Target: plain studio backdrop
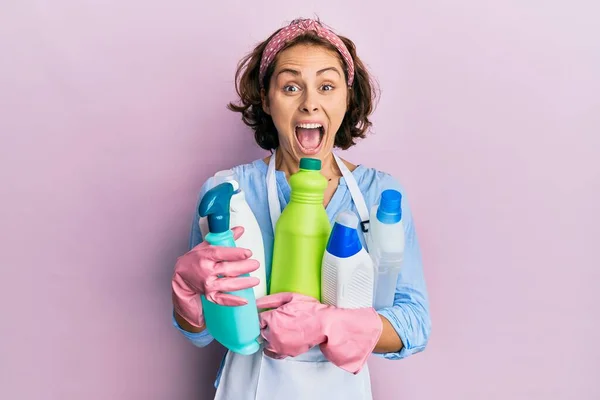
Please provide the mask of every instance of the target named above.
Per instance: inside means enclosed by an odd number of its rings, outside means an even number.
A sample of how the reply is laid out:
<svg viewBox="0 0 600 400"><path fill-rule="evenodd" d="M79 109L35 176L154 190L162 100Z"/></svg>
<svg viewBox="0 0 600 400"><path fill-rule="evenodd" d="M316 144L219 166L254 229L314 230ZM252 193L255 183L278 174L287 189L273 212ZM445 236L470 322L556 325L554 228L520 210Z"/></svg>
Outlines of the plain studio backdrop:
<svg viewBox="0 0 600 400"><path fill-rule="evenodd" d="M238 116L224 107L234 96L233 78L237 61L258 42L296 17L316 16L357 43L359 53L382 87L381 100L374 116L374 134L343 155L353 162L389 171L407 188L421 242L434 326L427 351L400 362L370 358L374 395L377 400L599 399L600 265L598 256L600 187L600 46L599 3L595 1L337 1L280 2L162 0L51 1L7 0L0 3L0 317L0 399L38 400L211 399L221 350L216 342L204 349L195 348L171 327L170 278L176 257L186 251L194 206L201 183L215 171L264 156Z"/></svg>

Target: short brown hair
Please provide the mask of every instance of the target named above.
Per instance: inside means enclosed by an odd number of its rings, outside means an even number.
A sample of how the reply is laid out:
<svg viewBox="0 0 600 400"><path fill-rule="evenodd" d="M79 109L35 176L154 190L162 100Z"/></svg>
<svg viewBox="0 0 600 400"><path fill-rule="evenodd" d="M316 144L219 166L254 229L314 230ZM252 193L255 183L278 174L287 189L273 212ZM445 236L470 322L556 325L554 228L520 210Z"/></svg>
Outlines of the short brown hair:
<svg viewBox="0 0 600 400"><path fill-rule="evenodd" d="M266 40L258 44L254 50L241 59L238 64L235 76L236 82L236 91L239 97L239 103L230 102L227 107L232 111L241 113L243 122L254 130L255 140L260 147L266 150L272 150L278 147L279 143L277 131L270 115L264 112L262 106L259 76L259 70L262 54L271 38L280 31L278 29ZM373 111L377 95L374 82L368 73L363 63L357 55L354 43L348 38L338 35L347 48L354 62L355 68L355 75L353 83L349 90L349 105L341 125L335 137L334 146L345 150L356 144L355 139L366 137L366 133L372 124L368 117ZM307 44L320 46L333 51L340 56L347 81L347 67L336 48L328 41L321 38L310 30L285 44L281 51L299 44ZM277 61L277 56L267 70L263 81L264 90L268 93L270 80Z"/></svg>

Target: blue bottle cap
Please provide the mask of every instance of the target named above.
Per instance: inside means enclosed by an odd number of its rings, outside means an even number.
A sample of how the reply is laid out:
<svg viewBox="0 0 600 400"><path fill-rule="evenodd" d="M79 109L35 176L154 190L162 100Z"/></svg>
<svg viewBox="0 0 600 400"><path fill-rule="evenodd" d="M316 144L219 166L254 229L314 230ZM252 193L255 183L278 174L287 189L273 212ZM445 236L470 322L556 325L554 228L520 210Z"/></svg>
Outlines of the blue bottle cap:
<svg viewBox="0 0 600 400"><path fill-rule="evenodd" d="M336 220L327 244L327 252L339 258L346 258L354 255L362 249L362 244L358 235L357 229L358 223L358 219L356 215L350 211L346 210L341 212L337 215Z"/></svg>
<svg viewBox="0 0 600 400"><path fill-rule="evenodd" d="M376 216L379 221L385 224L393 224L399 222L401 219L402 214L401 207L401 202L402 196L400 192L392 189L389 189L382 192L381 199L378 207Z"/></svg>

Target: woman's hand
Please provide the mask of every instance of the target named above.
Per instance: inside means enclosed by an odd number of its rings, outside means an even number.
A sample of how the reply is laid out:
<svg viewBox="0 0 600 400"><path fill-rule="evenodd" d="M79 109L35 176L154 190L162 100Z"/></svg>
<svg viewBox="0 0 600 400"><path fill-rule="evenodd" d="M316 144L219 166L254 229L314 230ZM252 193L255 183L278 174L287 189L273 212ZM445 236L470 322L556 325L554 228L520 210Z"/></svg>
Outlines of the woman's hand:
<svg viewBox="0 0 600 400"><path fill-rule="evenodd" d="M204 325L200 295L205 295L208 300L219 305L234 306L244 305L248 302L240 297L222 292L230 292L250 288L259 285L259 278L238 276L259 269L259 262L249 258L252 254L250 250L241 248L213 246L204 241L177 259L172 280L172 301L176 313L192 326L201 329ZM243 234L243 228L237 227L232 229L236 240Z"/></svg>
<svg viewBox="0 0 600 400"><path fill-rule="evenodd" d="M316 345L320 345L321 350L327 359L339 367L354 374L359 372L376 345L383 329L381 318L373 308L345 309L324 305L311 297L293 293L280 293L263 297L257 300L257 308L262 309L274 309L260 313L261 335L266 341L265 350L268 354L276 358L283 358L289 356L296 356L305 352Z"/></svg>
<svg viewBox="0 0 600 400"><path fill-rule="evenodd" d="M261 327L261 336L266 340L265 351L268 355L274 358L294 357L304 353L313 347L325 341L326 337L322 331L320 322L316 317L317 313L328 307L311 297L288 292L265 296L257 300L257 308L262 309L275 309L269 311L265 311L259 314Z"/></svg>

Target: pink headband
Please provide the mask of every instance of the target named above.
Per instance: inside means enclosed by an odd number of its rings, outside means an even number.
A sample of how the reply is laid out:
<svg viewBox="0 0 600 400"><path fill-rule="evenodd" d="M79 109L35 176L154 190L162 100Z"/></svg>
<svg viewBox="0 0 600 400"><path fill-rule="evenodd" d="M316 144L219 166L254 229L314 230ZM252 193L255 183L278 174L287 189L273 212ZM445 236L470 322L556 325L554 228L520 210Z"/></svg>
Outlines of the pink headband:
<svg viewBox="0 0 600 400"><path fill-rule="evenodd" d="M339 37L330 30L326 28L318 22L310 19L295 20L289 25L278 32L268 43L262 55L259 71L259 76L260 86L263 87L263 82L267 69L274 59L277 54L284 46L288 42L309 31L314 31L319 37L329 41L332 45L336 47L344 60L348 70L348 86L351 87L354 79L354 63L347 48Z"/></svg>

